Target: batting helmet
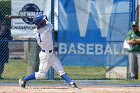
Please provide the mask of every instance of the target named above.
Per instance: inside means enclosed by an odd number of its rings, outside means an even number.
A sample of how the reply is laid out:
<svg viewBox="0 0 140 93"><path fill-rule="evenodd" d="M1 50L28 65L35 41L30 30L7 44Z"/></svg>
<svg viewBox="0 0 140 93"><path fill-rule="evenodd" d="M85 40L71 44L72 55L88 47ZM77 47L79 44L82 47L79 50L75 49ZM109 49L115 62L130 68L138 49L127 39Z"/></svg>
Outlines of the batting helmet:
<svg viewBox="0 0 140 93"><path fill-rule="evenodd" d="M38 14L34 16L32 24L38 24L43 21L46 17L47 16L42 14Z"/></svg>

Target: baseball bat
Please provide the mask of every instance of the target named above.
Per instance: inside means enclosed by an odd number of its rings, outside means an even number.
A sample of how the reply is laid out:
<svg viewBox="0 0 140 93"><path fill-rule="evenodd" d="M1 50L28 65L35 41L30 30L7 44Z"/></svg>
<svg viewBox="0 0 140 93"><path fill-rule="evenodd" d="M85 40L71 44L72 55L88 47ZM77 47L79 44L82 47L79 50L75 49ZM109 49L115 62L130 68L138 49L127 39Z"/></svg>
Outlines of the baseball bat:
<svg viewBox="0 0 140 93"><path fill-rule="evenodd" d="M31 18L33 17L23 16L19 16L9 15L5 15L5 19L12 19L25 18Z"/></svg>

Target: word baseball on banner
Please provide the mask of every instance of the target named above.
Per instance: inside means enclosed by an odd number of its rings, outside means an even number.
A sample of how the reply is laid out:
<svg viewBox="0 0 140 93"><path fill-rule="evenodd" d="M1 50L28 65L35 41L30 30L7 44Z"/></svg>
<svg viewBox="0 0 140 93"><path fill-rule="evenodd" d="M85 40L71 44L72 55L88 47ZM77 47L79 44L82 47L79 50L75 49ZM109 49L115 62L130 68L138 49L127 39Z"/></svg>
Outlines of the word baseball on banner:
<svg viewBox="0 0 140 93"><path fill-rule="evenodd" d="M58 23L58 31L59 51L59 56L62 61L63 65L87 65L92 66L92 65L96 66L103 65L127 65L127 57L126 52L123 48L123 42L126 34L129 30L130 19L131 9L130 0L79 0L59 0ZM127 7L122 7L125 6Z"/></svg>

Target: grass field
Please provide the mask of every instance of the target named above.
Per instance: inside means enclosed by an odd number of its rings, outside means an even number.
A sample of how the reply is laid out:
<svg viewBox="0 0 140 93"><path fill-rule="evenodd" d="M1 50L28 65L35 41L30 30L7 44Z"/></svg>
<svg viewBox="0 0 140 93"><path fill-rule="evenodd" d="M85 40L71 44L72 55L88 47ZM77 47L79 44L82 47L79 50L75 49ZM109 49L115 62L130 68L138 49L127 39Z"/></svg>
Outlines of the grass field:
<svg viewBox="0 0 140 93"><path fill-rule="evenodd" d="M65 69L68 74L74 79L83 80L87 80L100 79L104 79L105 77L105 67L94 67L78 66L64 66ZM11 79L16 78L21 78L23 76L27 75L27 71L28 65L26 61L17 59L10 59L8 63L5 65L5 69L3 75L3 77ZM55 79L61 79L59 75L55 72L54 75L55 75Z"/></svg>
<svg viewBox="0 0 140 93"><path fill-rule="evenodd" d="M4 70L3 77L7 79L13 79L23 77L21 76L26 75L27 69L27 62L26 62L22 60L16 60L12 59L10 60L9 61L9 62L5 64L5 69Z"/></svg>
<svg viewBox="0 0 140 93"><path fill-rule="evenodd" d="M72 79L77 80L105 80L106 75L106 71L105 67L94 67L78 66L66 66L64 67L66 71ZM18 79L26 75L27 75L27 69L28 65L26 61L17 59L11 59L8 61L10 62L5 65L5 69L3 75L4 78L7 78L4 80L0 80L0 82L9 82L10 79L11 81L12 82L17 82ZM112 80L114 81L106 82L95 82L98 83L102 83L106 84L104 83L111 84L109 83L113 84L112 83L116 84L120 83L118 84L139 84L140 82L140 80ZM54 76L55 74L55 80L60 83L62 81L58 81L62 79L61 78L55 71ZM44 80L40 80L39 82L43 82L44 82ZM51 80L51 83L56 83L55 81L53 82ZM47 83L50 81L46 81ZM36 81L37 83L38 83L38 81ZM30 81L33 82L35 81Z"/></svg>

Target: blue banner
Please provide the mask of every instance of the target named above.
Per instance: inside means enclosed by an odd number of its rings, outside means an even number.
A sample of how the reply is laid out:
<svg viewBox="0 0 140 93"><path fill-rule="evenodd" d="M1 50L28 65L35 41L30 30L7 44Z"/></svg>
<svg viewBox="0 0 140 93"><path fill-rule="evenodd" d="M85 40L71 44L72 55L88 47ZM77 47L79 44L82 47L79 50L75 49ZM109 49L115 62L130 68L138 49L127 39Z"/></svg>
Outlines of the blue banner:
<svg viewBox="0 0 140 93"><path fill-rule="evenodd" d="M130 27L129 28L131 14L130 11L131 11L130 4L131 4L130 0L59 0L59 4L58 5L59 9L58 13L58 30L59 54L59 58L60 58L63 65L86 66L105 66L109 65L112 66L117 65L121 66L123 65L127 65L128 60L127 56L127 52L124 50L122 45L125 38L127 32L129 31Z"/></svg>

